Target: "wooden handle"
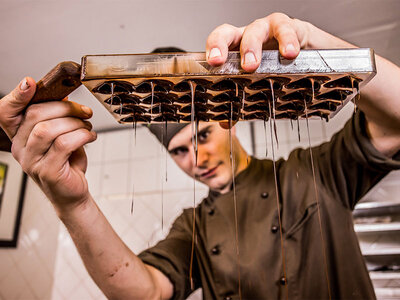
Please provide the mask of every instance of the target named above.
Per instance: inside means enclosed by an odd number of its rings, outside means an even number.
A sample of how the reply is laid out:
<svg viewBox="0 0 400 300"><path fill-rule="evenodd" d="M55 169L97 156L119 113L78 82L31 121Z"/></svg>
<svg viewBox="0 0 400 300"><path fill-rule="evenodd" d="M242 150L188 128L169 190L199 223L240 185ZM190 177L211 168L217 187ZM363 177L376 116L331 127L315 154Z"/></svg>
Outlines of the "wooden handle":
<svg viewBox="0 0 400 300"><path fill-rule="evenodd" d="M43 102L47 101L58 100L62 100L77 88L81 85L80 77L81 73L81 66L77 63L70 61L65 62L61 62L42 78L37 84L36 88L36 92L34 96L31 101L31 103Z"/></svg>
<svg viewBox="0 0 400 300"><path fill-rule="evenodd" d="M81 73L81 66L74 62L68 61L70 62L61 62L48 73L38 82L37 82L35 94L30 103L35 103L56 100L62 100L81 85L80 77ZM0 151L11 151L11 142L3 130L0 127Z"/></svg>

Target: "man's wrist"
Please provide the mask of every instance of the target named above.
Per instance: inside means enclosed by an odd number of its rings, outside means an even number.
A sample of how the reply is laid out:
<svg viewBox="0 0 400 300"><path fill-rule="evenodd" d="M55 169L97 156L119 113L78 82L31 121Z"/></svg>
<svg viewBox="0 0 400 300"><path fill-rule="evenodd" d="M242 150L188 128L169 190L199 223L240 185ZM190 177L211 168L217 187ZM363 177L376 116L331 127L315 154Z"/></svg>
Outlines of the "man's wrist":
<svg viewBox="0 0 400 300"><path fill-rule="evenodd" d="M94 201L89 192L86 196L79 200L72 202L68 202L60 204L59 202L53 201L52 202L56 212L61 221L65 222L65 221L69 219L74 218L85 213L85 211L90 210L90 208L95 206Z"/></svg>

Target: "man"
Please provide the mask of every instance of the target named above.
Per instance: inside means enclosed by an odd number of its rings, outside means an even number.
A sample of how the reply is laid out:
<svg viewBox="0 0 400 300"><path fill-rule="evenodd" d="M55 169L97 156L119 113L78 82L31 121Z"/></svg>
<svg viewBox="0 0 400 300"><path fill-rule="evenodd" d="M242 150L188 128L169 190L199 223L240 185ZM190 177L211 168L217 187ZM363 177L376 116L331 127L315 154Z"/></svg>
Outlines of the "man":
<svg viewBox="0 0 400 300"><path fill-rule="evenodd" d="M363 299L374 298L374 293L365 268L352 227L351 210L359 198L380 179L391 170L399 168L400 128L399 84L400 68L378 56L377 61L378 74L363 91L362 99L357 103L361 112L330 142L314 149L316 176L322 220L319 224L317 205L312 183L312 173L308 152L300 150L293 153L287 162L277 162L277 180L281 211L277 211L272 162L251 159L247 166L247 155L234 137L235 167L239 230L238 237L240 254L238 261L235 249L235 231L232 195L232 179L228 151L228 133L215 124L205 123L200 125L198 164L194 164L190 127L180 128L169 140L168 149L176 162L187 173L210 186L210 195L196 210L197 239L193 265L193 280L196 287L203 286L204 298L246 299L305 298L324 298ZM17 88L0 101L0 124L12 141L12 152L23 168L38 184L53 204L58 215L64 223L76 245L88 271L107 297L114 299L183 299L190 291L189 270L191 250L191 230L192 210L185 211L174 224L168 237L153 248L137 256L129 250L115 233L90 195L84 175L86 168L86 157L82 146L97 139L87 119L91 117L91 109L69 101L36 104L26 107L35 91L35 82L30 78L25 78ZM279 46L280 54L289 59L295 58L301 48L344 48L353 46L305 22L276 13L239 28L226 24L216 28L208 37L206 48L208 62L212 65L221 65L226 59L228 49L240 48L243 69L250 72L258 68L262 49ZM283 239L280 241L279 217L281 217ZM237 264L240 263L240 291ZM324 243L320 238L320 224Z"/></svg>

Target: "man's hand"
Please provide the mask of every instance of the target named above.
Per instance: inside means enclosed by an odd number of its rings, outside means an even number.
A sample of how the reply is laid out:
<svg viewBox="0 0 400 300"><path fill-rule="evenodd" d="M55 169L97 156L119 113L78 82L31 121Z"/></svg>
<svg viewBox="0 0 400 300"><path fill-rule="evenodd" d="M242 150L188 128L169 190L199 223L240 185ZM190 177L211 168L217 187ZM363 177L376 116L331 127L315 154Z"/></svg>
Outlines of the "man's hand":
<svg viewBox="0 0 400 300"><path fill-rule="evenodd" d="M31 78L27 77L10 93L0 100L0 125L12 141L12 154L21 165L24 171L34 179L53 203L60 209L83 202L88 196L88 186L84 175L87 165L87 161L83 146L95 140L97 135L91 131L92 125L84 119L90 118L92 114L90 108L65 100L28 105L35 92L36 86L35 81Z"/></svg>
<svg viewBox="0 0 400 300"><path fill-rule="evenodd" d="M262 49L279 49L280 54L287 59L295 59L299 53L300 49L322 49L355 48L355 46L318 28L307 22L291 18L281 13L274 13L263 18L256 20L245 27L237 27L227 24L217 27L208 37L206 44L206 55L208 63L213 66L218 66L224 63L227 58L228 50L235 50L240 49L241 57L241 67L248 72L253 72L260 66ZM357 102L358 107L365 113L367 121L367 131L373 145L382 153L390 157L397 153L400 148L400 114L398 101L400 92L398 81L400 77L400 67L377 55L375 57L378 73L363 89L361 100ZM229 124L225 123L220 126L229 129Z"/></svg>
<svg viewBox="0 0 400 300"><path fill-rule="evenodd" d="M280 13L275 13L266 17L256 20L245 27L237 27L227 24L222 25L216 28L208 37L206 44L206 55L208 63L213 66L217 66L222 64L226 61L228 50L240 49L241 57L241 65L244 70L248 72L255 71L260 66L262 49L279 49L281 55L288 59L293 59L297 57L301 48L306 48L308 43L308 23L298 20L289 18L287 15Z"/></svg>
<svg viewBox="0 0 400 300"><path fill-rule="evenodd" d="M240 49L241 59L241 65L244 70L248 72L253 72L258 68L261 62L262 52L263 49L279 49L282 56L288 59L293 59L297 57L301 48L306 48L307 44L308 30L308 23L298 20L289 18L287 15L280 13L275 13L265 17L254 21L245 27L237 27L227 24L223 24L212 31L208 37L206 44L206 57L209 64L213 66L218 66L226 62L227 56L229 50L233 50ZM221 128L228 129L235 125L236 121L229 125L229 122L220 122Z"/></svg>

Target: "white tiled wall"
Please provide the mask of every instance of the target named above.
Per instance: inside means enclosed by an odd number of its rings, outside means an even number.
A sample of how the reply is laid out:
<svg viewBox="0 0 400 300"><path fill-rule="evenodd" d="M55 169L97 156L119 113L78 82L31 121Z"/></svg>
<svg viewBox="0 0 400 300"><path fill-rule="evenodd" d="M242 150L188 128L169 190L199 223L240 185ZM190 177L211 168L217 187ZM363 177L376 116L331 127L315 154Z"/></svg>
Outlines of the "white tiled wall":
<svg viewBox="0 0 400 300"><path fill-rule="evenodd" d="M59 232L59 222L49 202L33 182L30 179L27 184L18 244L18 248L0 248L0 299L50 299L54 277L54 269L56 256L58 245L57 240Z"/></svg>
<svg viewBox="0 0 400 300"><path fill-rule="evenodd" d="M89 163L87 174L90 190L101 209L117 232L128 246L136 253L155 243L166 234L171 223L184 207L192 207L194 202L193 193L193 180L189 178L176 166L153 136L144 128L137 128L136 137L131 129L100 133L97 141L86 147ZM82 262L64 226L59 222L47 200L33 184L29 182L22 223L18 249L0 250L0 299L74 299L85 300L105 298L86 272ZM300 144L297 135L297 123L293 123L293 131L289 121L277 121L279 145L275 150L275 157L287 157L288 153L296 147L309 147L308 136L305 121L300 121ZM328 140L331 135L342 127L346 120L354 111L351 105L328 123L315 119L309 122L311 145ZM255 122L255 157L265 157L266 144L268 148L268 157L272 158L270 130L267 123L267 144L265 139L263 122ZM242 122L236 125L237 134L246 150L251 153L251 139L249 123ZM196 182L196 203L207 193L207 188ZM201 299L198 292L192 299ZM133 201L133 214L130 213Z"/></svg>

